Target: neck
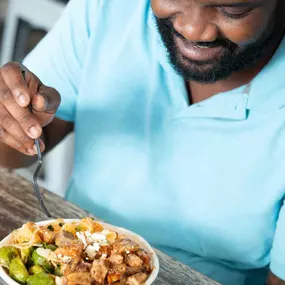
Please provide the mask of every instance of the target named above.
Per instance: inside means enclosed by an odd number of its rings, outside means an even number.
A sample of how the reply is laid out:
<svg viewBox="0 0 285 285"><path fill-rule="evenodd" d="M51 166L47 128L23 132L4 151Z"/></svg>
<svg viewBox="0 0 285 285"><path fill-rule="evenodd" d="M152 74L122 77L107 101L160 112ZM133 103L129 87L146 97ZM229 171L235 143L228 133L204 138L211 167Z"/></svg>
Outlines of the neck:
<svg viewBox="0 0 285 285"><path fill-rule="evenodd" d="M189 91L189 96L191 104L194 104L200 102L220 93L232 90L239 87L249 83L264 67L271 59L279 44L281 39L270 49L266 55L257 65L252 68L244 70L240 72L232 74L230 77L225 80L219 81L215 83L211 84L203 84L195 82L187 82L187 87Z"/></svg>

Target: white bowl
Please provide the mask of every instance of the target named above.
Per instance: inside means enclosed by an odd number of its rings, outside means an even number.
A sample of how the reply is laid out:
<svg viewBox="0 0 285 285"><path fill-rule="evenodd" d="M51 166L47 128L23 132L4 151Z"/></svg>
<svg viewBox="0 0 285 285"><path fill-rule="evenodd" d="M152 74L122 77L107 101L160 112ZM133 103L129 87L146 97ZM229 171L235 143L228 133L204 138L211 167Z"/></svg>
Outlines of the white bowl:
<svg viewBox="0 0 285 285"><path fill-rule="evenodd" d="M153 283L157 277L159 270L159 262L156 254L152 248L146 240L145 240L140 236L128 230L108 224L99 222L106 229L108 229L112 231L116 231L116 232L129 238L138 244L141 248L145 249L150 256L151 258L151 264L153 268L153 270L149 277L145 283L145 285L149 285ZM19 283L18 283L11 278L9 276L1 266L0 267L0 278L1 278L9 285L19 285ZM0 242L0 245L9 245L9 243L11 239L11 234L10 234ZM48 221L44 221L36 223L36 224L41 225L45 225L50 223L54 220L46 220ZM80 221L77 219L65 219L64 222L67 223L75 221Z"/></svg>

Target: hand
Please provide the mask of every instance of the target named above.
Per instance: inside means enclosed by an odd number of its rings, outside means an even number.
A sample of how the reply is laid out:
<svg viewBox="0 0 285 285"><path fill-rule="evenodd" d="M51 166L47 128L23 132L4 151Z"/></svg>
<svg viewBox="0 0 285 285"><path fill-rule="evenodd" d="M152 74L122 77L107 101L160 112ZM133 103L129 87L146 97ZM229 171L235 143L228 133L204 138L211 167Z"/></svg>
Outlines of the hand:
<svg viewBox="0 0 285 285"><path fill-rule="evenodd" d="M51 122L60 103L60 95L55 89L45 86L36 75L31 72L25 67L19 63L11 62L4 65L0 70L0 142L1 142L27 155L35 155L37 152L34 143L34 139L39 138L42 134L42 128ZM41 150L44 151L45 146L42 140L40 139ZM30 104L32 108L32 112L28 107Z"/></svg>

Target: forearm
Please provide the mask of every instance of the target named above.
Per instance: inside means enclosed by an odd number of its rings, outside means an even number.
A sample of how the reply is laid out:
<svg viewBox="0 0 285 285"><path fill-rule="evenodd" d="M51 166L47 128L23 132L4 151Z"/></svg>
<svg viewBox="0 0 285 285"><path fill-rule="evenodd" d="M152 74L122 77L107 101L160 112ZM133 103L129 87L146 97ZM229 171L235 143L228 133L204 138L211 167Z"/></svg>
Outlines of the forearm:
<svg viewBox="0 0 285 285"><path fill-rule="evenodd" d="M285 281L283 280L282 280L276 276L271 272L270 271L267 281L267 283L265 284L270 285L285 285Z"/></svg>

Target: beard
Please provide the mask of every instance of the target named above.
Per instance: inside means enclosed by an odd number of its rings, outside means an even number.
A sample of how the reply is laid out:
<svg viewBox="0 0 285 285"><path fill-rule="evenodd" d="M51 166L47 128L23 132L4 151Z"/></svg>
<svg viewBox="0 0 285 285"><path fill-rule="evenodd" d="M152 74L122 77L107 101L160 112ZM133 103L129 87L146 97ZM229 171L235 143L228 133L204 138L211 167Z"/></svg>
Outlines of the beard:
<svg viewBox="0 0 285 285"><path fill-rule="evenodd" d="M217 59L205 61L195 61L185 57L180 53L176 43L175 38L188 42L185 38L174 29L171 18L162 19L155 17L158 30L160 34L167 51L169 60L174 69L187 81L195 81L200 83L209 84L222 80L227 79L232 73L241 71L248 68L254 67L266 54L269 48L280 36L280 27L275 29L277 21L276 16L279 14L275 13L266 28L249 44L242 46L240 46L227 39L218 39L212 42L195 42L194 44L201 48L206 47L210 48L215 47L221 47L223 52L221 56ZM280 8L275 10L280 12Z"/></svg>

